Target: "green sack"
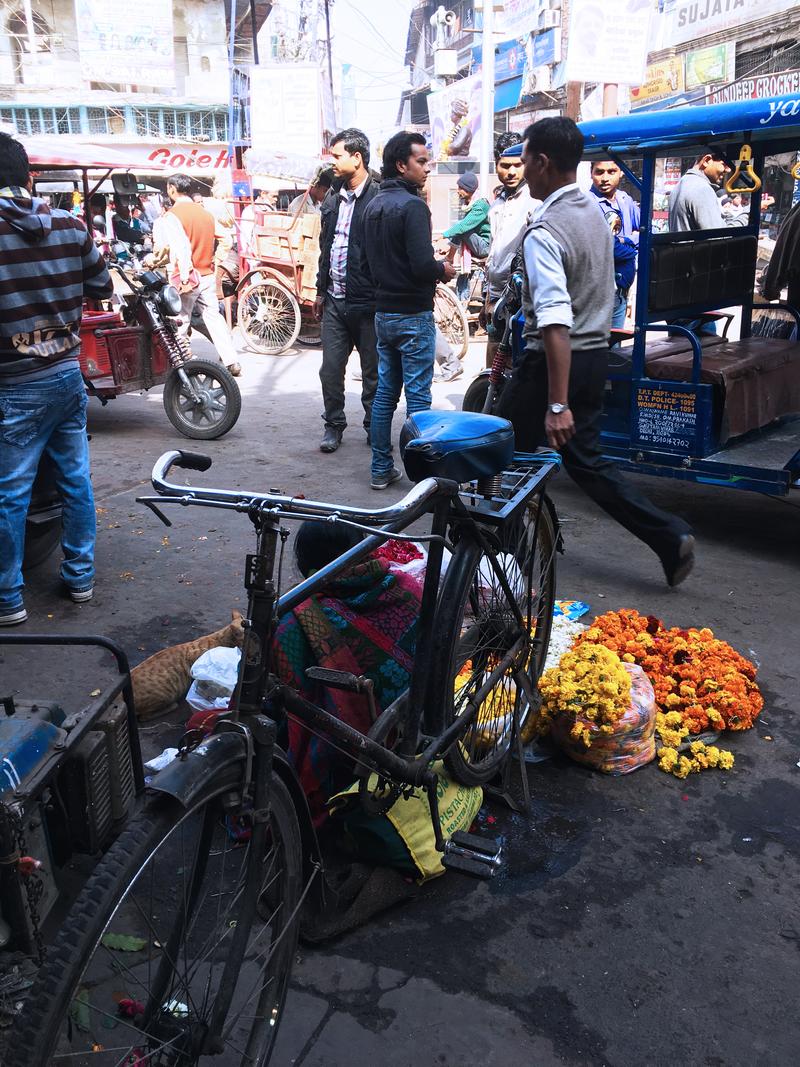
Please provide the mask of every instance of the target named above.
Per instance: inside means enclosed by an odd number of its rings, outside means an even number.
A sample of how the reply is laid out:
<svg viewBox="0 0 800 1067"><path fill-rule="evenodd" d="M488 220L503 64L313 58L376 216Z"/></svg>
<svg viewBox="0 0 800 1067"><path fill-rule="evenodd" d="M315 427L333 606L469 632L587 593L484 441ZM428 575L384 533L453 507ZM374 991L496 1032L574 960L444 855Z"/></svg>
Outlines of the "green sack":
<svg viewBox="0 0 800 1067"><path fill-rule="evenodd" d="M436 849L427 796L425 790L417 790L408 798L400 797L384 816L371 817L364 812L357 799L358 783L354 783L351 787L331 798L329 805L330 812L342 820L346 832L360 858L373 864L392 867L422 882L445 873L440 854ZM451 781L447 776L442 761L432 765L439 781L437 793L442 834L447 841L459 830L468 831L483 802L481 787L467 787ZM378 776L372 775L369 782L370 787L376 787Z"/></svg>

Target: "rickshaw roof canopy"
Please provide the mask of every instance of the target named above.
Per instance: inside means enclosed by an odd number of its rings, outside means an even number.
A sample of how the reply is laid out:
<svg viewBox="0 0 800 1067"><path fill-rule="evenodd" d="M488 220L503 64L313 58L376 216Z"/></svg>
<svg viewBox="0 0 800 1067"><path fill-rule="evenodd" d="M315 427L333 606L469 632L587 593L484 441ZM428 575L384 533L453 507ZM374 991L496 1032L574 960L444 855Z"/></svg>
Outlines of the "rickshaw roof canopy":
<svg viewBox="0 0 800 1067"><path fill-rule="evenodd" d="M57 136L19 137L28 154L31 168L49 170L127 170L140 168L140 161L131 160L125 153L103 145L71 141L67 138ZM165 169L161 164L147 163L148 172Z"/></svg>
<svg viewBox="0 0 800 1067"><path fill-rule="evenodd" d="M610 151L620 154L678 148L683 144L690 146L713 141L744 140L749 142L786 139L796 134L800 143L800 95L786 95L716 105L688 106L660 111L649 111L579 123L585 138L585 155L597 157Z"/></svg>

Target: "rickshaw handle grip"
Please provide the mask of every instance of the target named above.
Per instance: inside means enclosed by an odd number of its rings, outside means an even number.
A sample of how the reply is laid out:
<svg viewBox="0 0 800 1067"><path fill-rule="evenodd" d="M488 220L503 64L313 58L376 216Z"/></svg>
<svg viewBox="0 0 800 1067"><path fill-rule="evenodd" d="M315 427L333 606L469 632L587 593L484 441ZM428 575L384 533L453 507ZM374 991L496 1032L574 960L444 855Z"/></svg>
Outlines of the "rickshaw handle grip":
<svg viewBox="0 0 800 1067"><path fill-rule="evenodd" d="M193 470L204 471L208 470L212 465L212 461L211 457L202 454L181 450L176 450L170 460L169 465L173 465L181 468Z"/></svg>
<svg viewBox="0 0 800 1067"><path fill-rule="evenodd" d="M736 193L749 194L757 192L762 186L761 180L753 169L751 147L745 143L741 148L734 172L725 184L726 191L730 194ZM743 174L746 178L748 184L736 185L737 181Z"/></svg>

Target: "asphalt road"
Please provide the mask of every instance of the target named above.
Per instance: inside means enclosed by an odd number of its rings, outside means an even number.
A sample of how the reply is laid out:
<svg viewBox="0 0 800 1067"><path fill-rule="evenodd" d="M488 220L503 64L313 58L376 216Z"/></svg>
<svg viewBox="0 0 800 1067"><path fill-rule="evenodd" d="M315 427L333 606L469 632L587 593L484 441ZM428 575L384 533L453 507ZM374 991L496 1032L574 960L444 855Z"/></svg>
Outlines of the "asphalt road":
<svg viewBox="0 0 800 1067"><path fill-rule="evenodd" d="M324 949L301 951L276 1063L306 1067L548 1065L784 1065L798 1061L797 978L800 961L800 743L796 625L800 515L794 506L744 493L643 479L653 498L691 521L699 538L697 570L678 591L665 588L657 558L597 510L561 475L553 493L563 525L566 553L559 561L558 594L588 601L595 613L624 606L659 615L670 625L706 625L758 662L766 706L756 729L729 740L737 766L678 781L650 766L624 778L602 777L560 758L528 769L534 809L529 820L493 804L487 831L504 838L507 860L501 876L489 884L450 873L425 888L420 896ZM245 517L181 509L168 531L137 502L156 456L175 446L207 451L214 462L203 483L228 487L279 488L311 497L374 504L358 399L359 385L348 378L349 430L335 455L320 454L319 351L303 350L279 358L243 354L243 416L227 438L198 447L175 434L156 392L89 408L98 514L98 588L90 605L73 606L60 591L55 560L31 574L26 592L30 631L103 632L125 645L134 663L160 648L218 628L244 603L241 566L251 538ZM82 699L98 684L105 668L95 657L48 655L0 659L1 686ZM458 406L470 374L454 384L433 386L435 406ZM163 747L160 726L144 734L148 749ZM398 499L410 486L404 479L379 499ZM472 371L481 363L477 348L466 359Z"/></svg>

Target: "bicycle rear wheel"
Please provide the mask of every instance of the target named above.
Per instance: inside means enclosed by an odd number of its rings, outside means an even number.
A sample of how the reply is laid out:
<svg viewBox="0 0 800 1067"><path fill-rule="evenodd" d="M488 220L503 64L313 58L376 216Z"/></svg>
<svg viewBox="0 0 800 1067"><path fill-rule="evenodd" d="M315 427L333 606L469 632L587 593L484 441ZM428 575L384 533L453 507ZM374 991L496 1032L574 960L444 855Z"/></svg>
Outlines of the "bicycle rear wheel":
<svg viewBox="0 0 800 1067"><path fill-rule="evenodd" d="M171 800L155 799L129 825L98 865L69 915L30 992L23 1022L7 1052L6 1067L56 1067L61 1064L97 1067L144 1062L150 1067L188 1067L195 1064L262 1065L269 1061L283 1008L297 939L302 871L299 827L290 796L280 778L272 776L271 811L259 901L223 1031L220 1055L205 1055L202 1050L236 922L249 855L249 815L240 808L230 811L227 801L238 782L216 783L213 793L187 811Z"/></svg>
<svg viewBox="0 0 800 1067"><path fill-rule="evenodd" d="M441 716L436 733L440 732L465 713L480 689L490 684L474 719L444 758L450 772L462 785L478 785L491 779L510 751L515 709L522 729L533 709L519 679L524 673L534 691L547 654L555 596L555 556L557 535L550 507L538 498L529 501L516 521L512 521L503 536L503 550L496 556L522 618L522 623L490 562L475 542L463 541L449 564L441 597L437 631L444 636L436 658L441 665L434 704ZM525 639L518 657L495 678L501 661L522 635Z"/></svg>

